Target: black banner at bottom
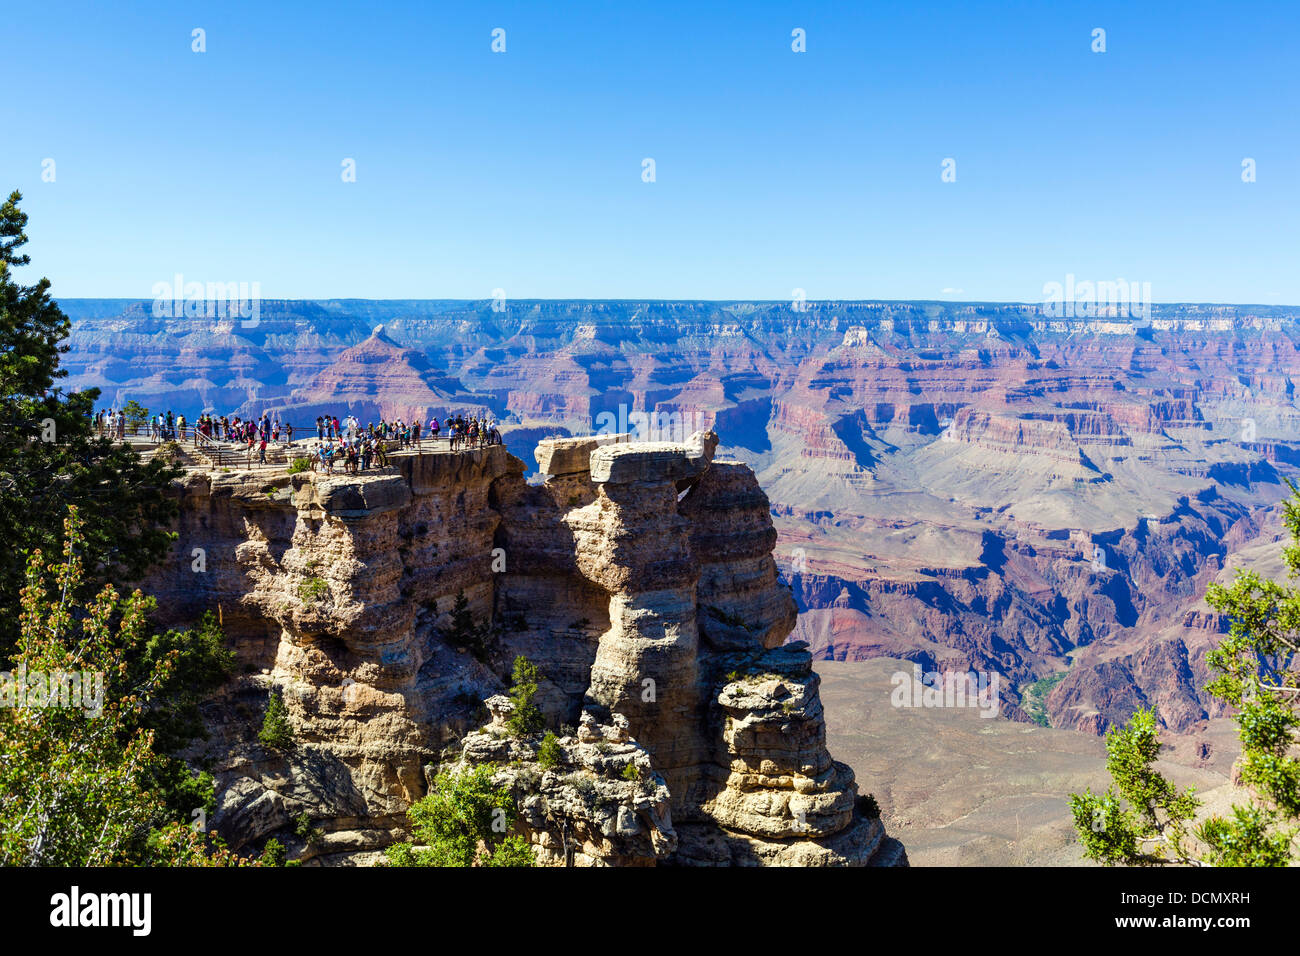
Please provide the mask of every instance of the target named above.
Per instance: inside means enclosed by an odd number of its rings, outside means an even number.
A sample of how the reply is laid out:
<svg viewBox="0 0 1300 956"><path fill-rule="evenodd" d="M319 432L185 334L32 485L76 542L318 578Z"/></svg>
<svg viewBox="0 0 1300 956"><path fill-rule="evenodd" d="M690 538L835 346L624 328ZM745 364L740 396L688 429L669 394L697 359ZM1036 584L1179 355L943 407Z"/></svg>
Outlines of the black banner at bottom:
<svg viewBox="0 0 1300 956"><path fill-rule="evenodd" d="M782 869L480 870L269 868L265 869L1 870L8 929L22 939L27 934L109 939L128 947L156 942L247 940L291 937L295 943L375 943L385 937L435 939L443 927L476 926L490 936L504 931L542 937L563 933L570 919L587 936L604 922L619 933L640 925L654 932L677 932L691 920L763 922L779 933L784 920L792 932L807 932L810 917L847 931L866 923L897 926L897 932L963 947L986 932L1042 930L1055 939L1120 939L1133 935L1180 940L1192 932L1228 944L1238 932L1281 931L1293 924L1294 873L1276 870L1043 868ZM951 921L953 934L931 934Z"/></svg>

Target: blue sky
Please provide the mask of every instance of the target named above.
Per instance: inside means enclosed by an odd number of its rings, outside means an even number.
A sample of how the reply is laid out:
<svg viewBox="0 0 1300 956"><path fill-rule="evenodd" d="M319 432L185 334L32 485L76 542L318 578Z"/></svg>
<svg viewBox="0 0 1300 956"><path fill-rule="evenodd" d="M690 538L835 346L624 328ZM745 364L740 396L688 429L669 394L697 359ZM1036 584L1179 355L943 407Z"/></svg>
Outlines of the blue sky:
<svg viewBox="0 0 1300 956"><path fill-rule="evenodd" d="M148 297L158 281L259 282L263 297L484 298L500 287L511 298L787 298L799 287L811 298L933 298L1036 301L1049 281L1149 281L1154 300L1300 303L1300 101L1300 4L846 3L384 3L71 3L47 0L5 7L0 188L24 191L35 265L62 297ZM207 53L192 53L192 29L205 29ZM792 29L805 29L807 53L791 51ZM1257 182L1242 183L1241 161L1256 160ZM506 53L492 53L492 29L506 30ZM341 181L343 159L356 160L356 183ZM1106 53L1091 52L1096 27L1106 29ZM940 181L944 159L956 160L956 182ZM644 158L655 159L656 182L641 181ZM54 159L55 182L42 182L43 160Z"/></svg>

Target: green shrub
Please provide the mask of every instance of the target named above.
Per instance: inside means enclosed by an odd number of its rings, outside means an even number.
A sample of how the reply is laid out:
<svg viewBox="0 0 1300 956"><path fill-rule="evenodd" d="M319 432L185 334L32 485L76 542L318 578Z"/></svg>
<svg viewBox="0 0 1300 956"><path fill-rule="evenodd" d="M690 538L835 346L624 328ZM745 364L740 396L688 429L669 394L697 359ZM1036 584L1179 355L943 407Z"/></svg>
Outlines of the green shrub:
<svg viewBox="0 0 1300 956"><path fill-rule="evenodd" d="M312 465L311 459L306 457L295 457L290 464L287 472L291 475L311 470Z"/></svg>
<svg viewBox="0 0 1300 956"><path fill-rule="evenodd" d="M525 838L516 834L507 837L496 846L483 865L491 867L532 867L536 865L535 855L531 845Z"/></svg>
<svg viewBox="0 0 1300 956"><path fill-rule="evenodd" d="M182 461L184 457L183 451L178 443L173 440L166 440L160 444L155 451L154 456L171 464L175 464Z"/></svg>
<svg viewBox="0 0 1300 956"><path fill-rule="evenodd" d="M258 735L259 741L266 746L277 749L287 749L293 745L293 732L287 716L287 709L280 695L273 691L270 696L261 729Z"/></svg>
<svg viewBox="0 0 1300 956"><path fill-rule="evenodd" d="M507 721L509 729L514 736L528 736L541 731L545 725L545 719L539 708L533 703L538 687L538 683L542 676L536 666L521 654L515 658L512 674L512 684L510 688L510 698L514 705L514 710Z"/></svg>
<svg viewBox="0 0 1300 956"><path fill-rule="evenodd" d="M564 760L564 750L559 746L558 739L554 733L548 731L544 736L538 751L538 763L544 769L552 769Z"/></svg>
<svg viewBox="0 0 1300 956"><path fill-rule="evenodd" d="M328 594L330 590L328 582L319 577L310 577L300 583L298 591L300 597L304 602L311 603Z"/></svg>
<svg viewBox="0 0 1300 956"><path fill-rule="evenodd" d="M320 842L324 835L323 831L313 826L309 813L305 810L295 818L295 834L309 846L313 846Z"/></svg>
<svg viewBox="0 0 1300 956"><path fill-rule="evenodd" d="M276 838L272 837L266 843L259 860L263 866L282 867L287 864L287 851L281 842Z"/></svg>
<svg viewBox="0 0 1300 956"><path fill-rule="evenodd" d="M138 435L141 429L148 424L150 410L131 398L122 409L126 425L131 429L131 434Z"/></svg>
<svg viewBox="0 0 1300 956"><path fill-rule="evenodd" d="M635 781L640 779L640 768L634 763L628 763L623 769L621 775L624 780Z"/></svg>
<svg viewBox="0 0 1300 956"><path fill-rule="evenodd" d="M516 817L515 804L507 788L493 786L494 766L486 764L456 773L450 769L439 773L429 794L417 801L407 810L415 840L390 846L386 852L390 864L398 866L534 866L535 862L531 848L521 837L505 833Z"/></svg>
<svg viewBox="0 0 1300 956"><path fill-rule="evenodd" d="M879 805L873 794L868 793L857 798L857 808L862 816L869 819L878 819L881 814Z"/></svg>
<svg viewBox="0 0 1300 956"><path fill-rule="evenodd" d="M117 865L198 865L205 862L239 863L214 836L191 827L192 811L216 809L211 774L194 774L182 761L162 755L165 745L186 744L203 730L197 707L189 709L206 688L224 680L228 663L218 631L174 632L148 639L148 615L156 603L137 592L120 600L108 589L92 602L82 601L82 564L97 560L95 549L83 535L78 510L69 507L62 563L48 562L39 550L27 557L27 585L13 614L19 629L14 657L5 667L39 673L84 671L103 676L94 698L70 707L29 708L0 705L0 867L99 867Z"/></svg>

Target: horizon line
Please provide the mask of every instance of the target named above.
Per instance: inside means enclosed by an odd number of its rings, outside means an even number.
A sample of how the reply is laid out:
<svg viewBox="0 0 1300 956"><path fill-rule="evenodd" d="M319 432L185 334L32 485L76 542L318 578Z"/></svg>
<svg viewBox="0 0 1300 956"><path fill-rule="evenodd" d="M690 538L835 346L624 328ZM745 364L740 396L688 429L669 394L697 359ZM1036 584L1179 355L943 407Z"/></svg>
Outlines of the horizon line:
<svg viewBox="0 0 1300 956"><path fill-rule="evenodd" d="M791 299L731 298L666 298L644 297L612 298L590 297L520 297L506 297L506 302L600 303L670 303L790 305ZM846 304L916 304L1018 306L1041 308L1044 302L1019 300L852 298L835 297L818 299L808 298L802 302L805 309L815 305ZM266 296L257 298L262 302L402 302L493 303L493 297L470 298L438 297L402 297L386 298L359 296ZM1230 306L1242 308L1300 309L1300 303L1278 303L1202 300L1152 300L1150 306ZM88 301L142 303L154 302L157 297L115 296L51 296L55 301L76 302ZM202 298L193 301L215 302L224 300ZM1107 316L1090 316L1101 319Z"/></svg>

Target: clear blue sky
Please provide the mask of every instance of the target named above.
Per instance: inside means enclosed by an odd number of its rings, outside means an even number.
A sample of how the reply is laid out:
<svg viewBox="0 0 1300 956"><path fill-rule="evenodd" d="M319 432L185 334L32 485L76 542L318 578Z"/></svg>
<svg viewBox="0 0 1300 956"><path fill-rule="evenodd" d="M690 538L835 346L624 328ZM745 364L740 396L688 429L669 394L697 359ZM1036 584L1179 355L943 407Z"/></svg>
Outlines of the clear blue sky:
<svg viewBox="0 0 1300 956"><path fill-rule="evenodd" d="M1043 283L1066 279L1150 281L1154 300L1300 303L1300 4L1294 3L625 3L76 3L48 0L5 6L0 188L21 188L32 218L30 254L61 297L145 297L163 279L260 282L263 297L486 298L499 286L512 298L787 298L797 286L811 298L1040 299ZM1241 182L1242 158L1256 159L1258 182ZM806 29L807 53L791 52L791 30ZM190 52L193 28L206 30L207 53ZM957 182L941 183L941 162L956 159ZM357 183L341 182L343 159L356 159ZM1105 28L1107 52L1093 54L1091 31ZM506 29L506 53L490 51L495 27ZM655 159L657 182L641 181L644 157ZM55 159L56 182L41 182L43 159Z"/></svg>

